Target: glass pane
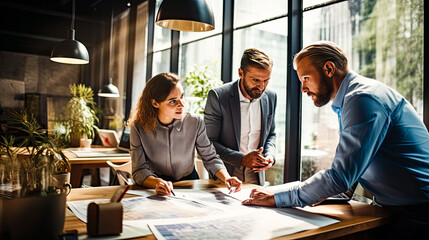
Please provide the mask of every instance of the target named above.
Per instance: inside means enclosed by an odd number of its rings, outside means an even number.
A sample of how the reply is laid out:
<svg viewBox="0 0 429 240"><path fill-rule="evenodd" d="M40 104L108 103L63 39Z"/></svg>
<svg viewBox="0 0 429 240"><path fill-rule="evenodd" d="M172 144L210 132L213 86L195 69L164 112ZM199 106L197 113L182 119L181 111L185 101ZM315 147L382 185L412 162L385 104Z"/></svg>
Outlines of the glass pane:
<svg viewBox="0 0 429 240"><path fill-rule="evenodd" d="M134 72L133 76L132 99L131 107L136 104L145 85L146 73L146 53L147 55L146 47L147 35L148 13L148 2L142 2L138 7L137 11L136 34L134 62L134 66L133 70Z"/></svg>
<svg viewBox="0 0 429 240"><path fill-rule="evenodd" d="M218 76L220 76L221 70L221 56L222 40L220 35L213 37L187 44L181 46L181 49L179 63L179 77L184 78L186 74L193 70L195 64L200 65L200 64L209 66L210 65L217 65L214 68Z"/></svg>
<svg viewBox="0 0 429 240"><path fill-rule="evenodd" d="M158 52L157 52L153 54L153 60L152 75L151 77L156 75L160 73L166 72L170 72L170 49L162 51Z"/></svg>
<svg viewBox="0 0 429 240"><path fill-rule="evenodd" d="M171 30L159 26L155 24L154 29L154 38L153 51L155 52L157 51L166 49L171 47ZM162 1L160 0L156 0L155 15L155 19L160 5Z"/></svg>
<svg viewBox="0 0 429 240"><path fill-rule="evenodd" d="M179 76L183 79L188 76L191 71L204 72L210 78L216 79L220 81L221 71L221 54L222 42L221 35L217 35L206 39L183 45L181 47L179 63ZM204 99L201 104L199 103L200 99L192 97L190 91L194 91L190 88L189 88L184 84L186 100L186 111L197 113L202 113L205 105ZM204 92L213 86L217 86L212 81L212 85L207 85Z"/></svg>
<svg viewBox="0 0 429 240"><path fill-rule="evenodd" d="M272 21L246 28L234 31L233 62L233 73L232 80L238 79L238 70L243 51L248 48L257 48L263 51L272 59L274 63L270 82L268 86L276 91L278 99L277 98L276 121L277 144L276 164L270 170L266 171L266 180L273 184L283 184L283 175L285 148L286 95L287 58L287 18L283 18Z"/></svg>
<svg viewBox="0 0 429 240"><path fill-rule="evenodd" d="M331 0L327 1L329 0L303 0L303 6L304 10L305 8L313 6L322 4L328 2L333 1Z"/></svg>
<svg viewBox="0 0 429 240"><path fill-rule="evenodd" d="M244 0L236 0L234 7L234 28L235 28L249 24L259 22L266 19L272 18L278 16L285 15L287 12L287 1L283 0L270 0L266 1Z"/></svg>
<svg viewBox="0 0 429 240"><path fill-rule="evenodd" d="M423 33L424 27L423 21L424 11L423 0L397 1L382 0L376 1L361 1L351 2L347 1L310 11L304 13L303 41L305 45L318 40L328 40L336 42L347 54L350 62L350 68L362 75L381 81L400 92L415 108L423 120L423 64L424 54L423 45L424 37ZM319 170L329 168L332 162L338 140L338 122L336 114L331 110L330 105L319 108L315 107L311 99L304 95L302 101L302 181Z"/></svg>
<svg viewBox="0 0 429 240"><path fill-rule="evenodd" d="M180 35L180 40L181 44L184 43L209 36L216 34L218 34L222 32L223 24L223 1L215 0L209 0L207 1L213 10L213 12L215 19L215 29L211 31L203 32L183 32L185 31L180 32L181 36Z"/></svg>

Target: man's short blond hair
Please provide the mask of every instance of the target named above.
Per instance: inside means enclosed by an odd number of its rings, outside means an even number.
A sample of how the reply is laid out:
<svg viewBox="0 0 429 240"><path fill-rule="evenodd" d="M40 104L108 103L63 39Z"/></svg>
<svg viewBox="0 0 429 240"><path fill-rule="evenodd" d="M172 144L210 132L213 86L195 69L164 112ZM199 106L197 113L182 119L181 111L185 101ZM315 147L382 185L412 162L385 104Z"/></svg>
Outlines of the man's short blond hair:
<svg viewBox="0 0 429 240"><path fill-rule="evenodd" d="M304 58L308 57L313 65L320 70L322 69L326 62L330 61L334 63L337 68L345 72L348 72L348 60L346 55L340 47L334 43L329 41L320 41L311 44L305 47L298 53L294 57L293 66L296 71L297 65L299 61L300 61Z"/></svg>
<svg viewBox="0 0 429 240"><path fill-rule="evenodd" d="M255 48L251 48L244 50L241 60L241 63L240 68L243 70L244 74L249 66L254 67L261 68L269 70L271 69L273 65L273 61L269 58L267 54L260 50Z"/></svg>

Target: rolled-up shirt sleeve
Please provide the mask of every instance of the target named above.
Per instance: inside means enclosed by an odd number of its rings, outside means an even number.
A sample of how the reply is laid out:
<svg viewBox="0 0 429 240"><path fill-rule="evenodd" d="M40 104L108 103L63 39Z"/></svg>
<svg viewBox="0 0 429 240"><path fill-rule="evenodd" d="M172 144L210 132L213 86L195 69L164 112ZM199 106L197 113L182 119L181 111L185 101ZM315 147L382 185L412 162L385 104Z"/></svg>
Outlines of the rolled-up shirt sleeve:
<svg viewBox="0 0 429 240"><path fill-rule="evenodd" d="M286 191L275 193L274 197L277 207L300 207L315 204L331 196L344 192L352 186L362 175L371 163L381 144L386 134L390 120L382 103L370 96L364 95L359 95L354 97L349 101L345 103L340 124L344 128L340 129L340 139L332 165L331 169L320 171L308 179L298 186Z"/></svg>
<svg viewBox="0 0 429 240"><path fill-rule="evenodd" d="M134 181L138 185L142 185L146 178L150 176L157 176L151 172L149 164L147 160L145 152L141 142L141 138L139 130L142 130L142 128L138 128L136 122L131 126L130 137L130 153L132 161L132 173Z"/></svg>

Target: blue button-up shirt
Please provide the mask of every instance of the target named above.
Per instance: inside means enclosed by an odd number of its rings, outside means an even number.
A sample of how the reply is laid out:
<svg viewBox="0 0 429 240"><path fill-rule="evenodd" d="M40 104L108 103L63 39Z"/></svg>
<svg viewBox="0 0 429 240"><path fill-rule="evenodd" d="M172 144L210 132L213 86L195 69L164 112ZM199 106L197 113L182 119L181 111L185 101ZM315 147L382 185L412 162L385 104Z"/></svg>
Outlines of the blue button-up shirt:
<svg viewBox="0 0 429 240"><path fill-rule="evenodd" d="M344 79L332 103L332 109L337 113L340 125L339 133L340 137L331 169L320 171L310 178L294 187L277 191L274 196L277 207L304 206L316 203L330 196L346 191L357 181L368 191L373 194L377 203L388 206L396 206L418 204L429 202L429 133L425 126L410 103L394 90L379 81L362 77L353 72L349 72Z"/></svg>

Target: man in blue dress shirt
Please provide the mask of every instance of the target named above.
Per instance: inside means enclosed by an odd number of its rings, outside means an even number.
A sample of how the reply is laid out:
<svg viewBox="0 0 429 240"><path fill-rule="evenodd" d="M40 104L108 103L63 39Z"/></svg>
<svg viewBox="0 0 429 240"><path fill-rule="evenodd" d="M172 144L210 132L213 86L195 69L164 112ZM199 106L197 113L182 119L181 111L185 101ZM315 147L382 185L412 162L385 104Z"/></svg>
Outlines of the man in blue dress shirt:
<svg viewBox="0 0 429 240"><path fill-rule="evenodd" d="M302 84L301 91L311 97L316 107L323 106L332 100L332 109L338 116L340 137L331 169L320 171L310 178L292 187L284 188L273 193L264 189L254 189L250 195L250 199L243 201L243 204L284 207L298 207L315 204L331 196L344 192L357 182L373 195L375 202L393 212L394 218L392 230L395 230L394 238L403 238L397 234L400 229L406 230L405 235L408 239L414 231L414 236L418 234L427 233L429 228L429 132L410 103L396 91L378 81L361 76L349 70L347 58L343 51L335 44L331 42L316 42L302 49L294 58L294 67Z"/></svg>

